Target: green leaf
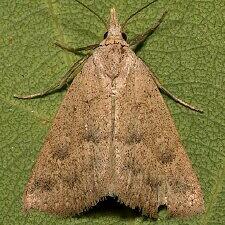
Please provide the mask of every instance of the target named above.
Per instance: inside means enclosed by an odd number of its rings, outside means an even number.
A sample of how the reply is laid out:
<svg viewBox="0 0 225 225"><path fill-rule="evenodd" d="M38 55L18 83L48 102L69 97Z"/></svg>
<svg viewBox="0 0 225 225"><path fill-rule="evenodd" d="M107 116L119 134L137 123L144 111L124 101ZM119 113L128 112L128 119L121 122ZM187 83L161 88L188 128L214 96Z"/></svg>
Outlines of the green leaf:
<svg viewBox="0 0 225 225"><path fill-rule="evenodd" d="M0 224L103 224L198 224L203 225L216 224L225 224L225 130L225 103L224 99L225 83L225 0L188 0L159 0L130 21L126 31L129 37L143 31L152 24L165 10L169 12L160 28L151 36L137 54L141 57L168 89L177 96L204 110L204 115L195 113L180 106L170 99L165 97L174 118L181 137L201 183L205 198L206 212L202 215L184 220L175 218L167 219L165 211L160 212L159 220L155 221L145 218L129 209L121 206L96 208L81 216L72 218L60 218L37 212L26 215L22 212L22 194L35 160L65 92L56 93L44 98L24 101L12 98L13 94L32 93L45 89L60 78L77 58L54 47L53 43L57 40L78 47L96 43L102 40L105 29L98 19L86 9L73 0L48 0L42 1L32 0L0 0L0 69L1 73L0 114L0 141ZM123 21L136 10L142 7L147 1L128 0L124 1L83 0L89 7L106 19L109 15L109 10L112 6L116 7L120 20Z"/></svg>

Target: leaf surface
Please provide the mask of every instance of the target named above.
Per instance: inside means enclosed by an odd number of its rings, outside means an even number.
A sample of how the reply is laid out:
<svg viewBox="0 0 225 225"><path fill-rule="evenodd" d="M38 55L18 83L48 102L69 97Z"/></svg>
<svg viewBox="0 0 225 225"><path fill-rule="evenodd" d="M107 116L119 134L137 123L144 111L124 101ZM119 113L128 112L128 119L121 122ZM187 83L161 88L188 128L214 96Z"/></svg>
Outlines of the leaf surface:
<svg viewBox="0 0 225 225"><path fill-rule="evenodd" d="M79 58L53 47L55 41L66 43L75 47L79 47L100 42L105 31L104 25L91 13L73 0L58 1L46 0L37 1L21 0L0 0L0 88L0 160L0 224L97 224L173 224L198 225L225 224L225 112L225 103L224 99L225 85L225 0L195 0L191 1L177 0L161 0L146 9L129 22L126 31L129 37L146 30L165 11L169 11L164 22L159 28L148 40L137 53L153 71L164 85L168 89L177 96L204 110L204 115L195 113L180 106L166 96L165 99L170 108L182 140L200 180L205 197L206 211L203 215L184 220L175 218L167 219L165 211L161 211L159 219L155 221L145 218L126 207L114 203L110 206L101 205L80 216L72 218L60 218L37 212L26 215L22 212L22 196L24 187L29 177L30 172L64 94L65 90L40 99L23 101L12 98L13 94L32 93L42 90L59 80L74 61ZM82 0L88 6L107 20L109 15L109 9L114 6L119 16L120 21L123 21L136 10L142 7L147 1L128 0L124 1Z"/></svg>

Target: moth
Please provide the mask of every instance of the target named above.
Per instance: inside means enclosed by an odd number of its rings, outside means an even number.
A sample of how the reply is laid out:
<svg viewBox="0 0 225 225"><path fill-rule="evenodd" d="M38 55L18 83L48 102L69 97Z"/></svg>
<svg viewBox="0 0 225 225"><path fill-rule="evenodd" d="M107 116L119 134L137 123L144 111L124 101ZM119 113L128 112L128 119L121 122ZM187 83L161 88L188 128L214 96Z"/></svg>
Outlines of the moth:
<svg viewBox="0 0 225 225"><path fill-rule="evenodd" d="M198 110L175 97L163 87L157 79L140 58L135 55L134 49L159 27L164 18L165 14L150 28L144 33L138 35L127 43L126 35L123 31L125 24L136 14L153 3L153 1L130 16L121 26L118 21L115 9L110 10L110 20L103 40L100 44L96 44L76 49L57 43L62 49L75 53L86 51L85 56L75 63L58 85L52 87L46 91L37 94L25 96L14 96L18 98L28 99L46 95L58 89L73 80L62 103L34 167L32 173L24 191L23 202L25 210L35 209L45 212L67 216L78 214L95 205L106 196L117 196L119 201L132 208L138 208L150 217L157 218L159 206L165 205L170 215L185 217L204 212L204 202L200 184L182 145L171 115L161 95L159 90L165 92L179 103L196 111ZM94 13L104 23L103 19L90 9ZM84 7L89 8L79 1Z"/></svg>

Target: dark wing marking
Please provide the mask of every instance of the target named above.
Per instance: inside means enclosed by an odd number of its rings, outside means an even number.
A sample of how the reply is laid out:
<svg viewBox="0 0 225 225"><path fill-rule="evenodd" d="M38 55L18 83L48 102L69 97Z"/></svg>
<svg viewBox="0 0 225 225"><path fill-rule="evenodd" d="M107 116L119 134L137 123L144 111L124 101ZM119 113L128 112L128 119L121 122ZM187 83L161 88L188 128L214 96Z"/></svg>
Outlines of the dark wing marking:
<svg viewBox="0 0 225 225"><path fill-rule="evenodd" d="M109 159L109 144L111 131L110 124L111 120L110 109L108 105L112 102L106 97L105 90L99 82L99 78L95 75L96 69L91 56L85 64L82 71L74 80L67 93L57 114L34 168L31 176L24 193L24 207L26 211L32 208L51 213L66 215L79 213L93 205L102 197L108 194L108 186L110 175L108 171Z"/></svg>
<svg viewBox="0 0 225 225"><path fill-rule="evenodd" d="M200 186L197 178L193 170L190 162L181 143L175 126L168 109L160 93L153 80L149 71L142 61L134 55L132 60L134 61L126 80L126 86L118 92L116 103L117 105L117 114L115 126L115 149L117 149L116 180L117 185L115 191L121 201L133 208L138 207L142 209L144 213L151 215L149 216L157 217L158 207L161 205L166 205L171 215L186 216L202 212L204 208L203 198Z"/></svg>

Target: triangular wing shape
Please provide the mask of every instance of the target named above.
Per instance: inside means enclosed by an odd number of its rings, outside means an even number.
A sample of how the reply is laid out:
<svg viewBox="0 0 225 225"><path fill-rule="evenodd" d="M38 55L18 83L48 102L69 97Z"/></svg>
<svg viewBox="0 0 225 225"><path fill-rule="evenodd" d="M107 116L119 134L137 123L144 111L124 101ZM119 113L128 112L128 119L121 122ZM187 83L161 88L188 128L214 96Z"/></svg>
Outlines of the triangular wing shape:
<svg viewBox="0 0 225 225"><path fill-rule="evenodd" d="M166 205L171 215L182 216L189 216L203 211L204 207L203 198L199 182L192 168L191 163L181 143L175 126L168 109L159 91L149 70L139 58L134 53L130 53L132 64L124 80L125 85L117 91L116 104L118 107L116 109L115 135L115 148L117 153L116 160L116 175L115 173L117 187L115 191L121 201L133 208L138 207L145 213L156 218L159 205Z"/></svg>
<svg viewBox="0 0 225 225"><path fill-rule="evenodd" d="M182 145L168 109L148 69L144 64L127 46L115 45L109 45L98 48L85 64L80 74L76 77L68 91L53 124L26 188L24 195L24 205L25 209L33 208L52 213L67 215L79 213L94 205L103 197L109 195L117 195L121 201L132 208L137 207L141 208L143 212L156 218L159 205L166 205L171 215L189 216L204 210L203 198L199 183Z"/></svg>
<svg viewBox="0 0 225 225"><path fill-rule="evenodd" d="M81 212L93 205L102 197L108 194L108 185L111 174L108 172L109 160L109 149L111 138L111 110L109 106L111 102L101 85L98 78L95 74L95 67L92 56L86 62L81 73L77 75L69 89L59 110L55 118L51 129L46 139L43 147L36 163L33 169L32 174L24 192L24 209L28 210L33 208L38 210L52 213L65 215L76 214Z"/></svg>

